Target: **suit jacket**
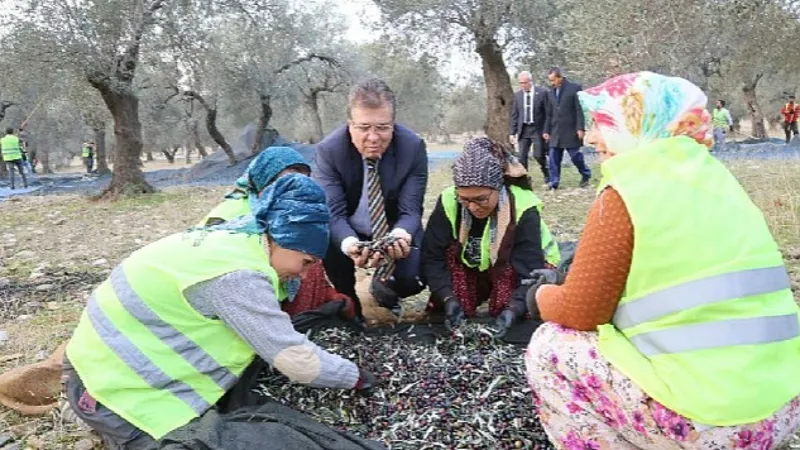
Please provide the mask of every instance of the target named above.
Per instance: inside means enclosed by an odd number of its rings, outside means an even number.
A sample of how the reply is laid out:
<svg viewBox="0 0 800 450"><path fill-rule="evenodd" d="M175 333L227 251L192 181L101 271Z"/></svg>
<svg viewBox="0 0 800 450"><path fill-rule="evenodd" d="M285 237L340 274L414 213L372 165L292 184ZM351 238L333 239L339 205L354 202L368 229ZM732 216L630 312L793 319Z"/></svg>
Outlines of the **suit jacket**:
<svg viewBox="0 0 800 450"><path fill-rule="evenodd" d="M582 146L582 142L577 135L578 130L585 130L585 121L583 111L578 98L577 93L582 90L582 86L565 78L560 89L560 100L556 98L556 88L551 88L548 94L549 113L547 115L547 121L545 125L545 133L550 134L549 147L554 148L577 148Z"/></svg>
<svg viewBox="0 0 800 450"><path fill-rule="evenodd" d="M541 134L544 130L547 118L548 109L548 90L542 87L534 86L534 96L533 100L534 118L534 128L537 133ZM514 135L518 137L522 131L522 127L525 118L524 105L524 92L520 90L515 93L509 124L509 136Z"/></svg>
<svg viewBox="0 0 800 450"><path fill-rule="evenodd" d="M402 228L413 236L422 229L423 202L428 180L428 162L425 141L408 128L401 125L395 125L392 141L380 161L378 167L382 191L385 202L385 212L390 228ZM365 178L363 158L353 145L347 125L335 130L316 145L315 154L316 169L312 177L322 186L326 193L328 207L331 215L331 241L338 248L346 237L357 236L348 220L357 210Z"/></svg>

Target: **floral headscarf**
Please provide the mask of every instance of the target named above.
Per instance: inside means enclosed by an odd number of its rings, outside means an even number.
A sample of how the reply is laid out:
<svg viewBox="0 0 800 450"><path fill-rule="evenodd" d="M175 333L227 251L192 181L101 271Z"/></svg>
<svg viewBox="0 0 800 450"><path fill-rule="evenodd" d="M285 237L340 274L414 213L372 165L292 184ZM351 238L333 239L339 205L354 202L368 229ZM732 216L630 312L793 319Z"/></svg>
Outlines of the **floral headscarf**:
<svg viewBox="0 0 800 450"><path fill-rule="evenodd" d="M707 98L701 89L685 79L666 76L646 71L627 74L610 79L598 86L587 89L578 93L579 99L584 111L587 127L596 126L601 134L610 152L617 154L637 149L658 139L683 135L688 136L707 146L712 144L710 132L710 115L706 109Z"/></svg>

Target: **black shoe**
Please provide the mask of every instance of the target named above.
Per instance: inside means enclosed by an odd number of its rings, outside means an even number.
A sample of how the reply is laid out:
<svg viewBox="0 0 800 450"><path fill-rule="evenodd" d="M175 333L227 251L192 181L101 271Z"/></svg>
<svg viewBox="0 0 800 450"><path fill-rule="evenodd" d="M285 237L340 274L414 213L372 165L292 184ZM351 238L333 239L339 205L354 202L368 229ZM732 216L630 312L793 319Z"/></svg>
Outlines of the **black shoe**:
<svg viewBox="0 0 800 450"><path fill-rule="evenodd" d="M590 180L592 178L582 178L582 179L579 185L580 188L585 188L589 186Z"/></svg>
<svg viewBox="0 0 800 450"><path fill-rule="evenodd" d="M547 190L550 191L554 191L558 189L558 186L554 185L550 183L548 183L547 186Z"/></svg>

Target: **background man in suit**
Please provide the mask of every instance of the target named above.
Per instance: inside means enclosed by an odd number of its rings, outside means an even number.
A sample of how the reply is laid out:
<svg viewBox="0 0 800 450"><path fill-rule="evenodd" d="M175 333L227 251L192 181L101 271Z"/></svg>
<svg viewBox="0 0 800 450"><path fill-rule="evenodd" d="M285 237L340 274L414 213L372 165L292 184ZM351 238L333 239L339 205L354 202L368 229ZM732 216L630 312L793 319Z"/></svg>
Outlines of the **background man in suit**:
<svg viewBox="0 0 800 450"><path fill-rule="evenodd" d="M393 93L383 80L369 79L354 86L350 93L347 112L348 122L317 144L315 156L317 168L313 176L326 192L328 206L331 214L331 245L324 260L324 266L336 290L356 300L357 316L362 315L355 288L355 267L378 266L370 291L381 305L395 309L401 299L418 293L425 287L420 277L420 249L423 231L421 222L424 196L428 178L428 163L425 143L417 134L405 127L395 123L395 99ZM378 239L388 234L401 238L388 252L389 257L381 261L368 259L367 249L359 250L358 241Z"/></svg>
<svg viewBox="0 0 800 450"><path fill-rule="evenodd" d="M549 101L549 112L545 126L544 139L549 141L549 170L550 174L549 183L549 189L554 190L559 187L561 166L564 150L567 150L573 163L582 177L580 187L587 187L592 173L585 163L583 155L580 150L585 131L585 121L582 108L576 94L583 89L581 85L571 82L564 77L560 68L553 68L548 73L548 78L551 84L551 89L548 95Z"/></svg>
<svg viewBox="0 0 800 450"><path fill-rule="evenodd" d="M533 81L530 72L524 71L519 74L518 79L520 89L515 95L509 125L509 139L512 144L517 143L521 163L527 170L529 150L533 144L533 158L538 162L546 184L549 180L546 155L546 144L542 136L547 116L547 90L537 86L533 86Z"/></svg>

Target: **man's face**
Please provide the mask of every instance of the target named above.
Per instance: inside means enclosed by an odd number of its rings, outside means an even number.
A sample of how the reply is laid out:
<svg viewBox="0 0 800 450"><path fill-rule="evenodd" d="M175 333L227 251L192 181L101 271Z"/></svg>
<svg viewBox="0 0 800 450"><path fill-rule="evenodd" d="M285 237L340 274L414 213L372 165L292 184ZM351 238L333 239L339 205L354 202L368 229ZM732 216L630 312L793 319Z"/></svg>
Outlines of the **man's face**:
<svg viewBox="0 0 800 450"><path fill-rule="evenodd" d="M351 108L351 117L348 123L352 143L363 157L369 159L375 159L381 157L386 151L392 139L394 126L393 113L391 105L383 105L378 108L371 108L358 106Z"/></svg>
<svg viewBox="0 0 800 450"><path fill-rule="evenodd" d="M794 104L795 102L795 98L792 97L788 99L788 100L790 104Z"/></svg>
<svg viewBox="0 0 800 450"><path fill-rule="evenodd" d="M532 82L530 78L526 76L521 76L518 78L518 82L521 89L522 90L526 92L530 92L532 88Z"/></svg>
<svg viewBox="0 0 800 450"><path fill-rule="evenodd" d="M563 77L555 74L548 74L548 79L550 83L553 88L560 88L563 82Z"/></svg>
<svg viewBox="0 0 800 450"><path fill-rule="evenodd" d="M723 106L721 102L719 101L716 102L716 107L720 109L724 107Z"/></svg>

